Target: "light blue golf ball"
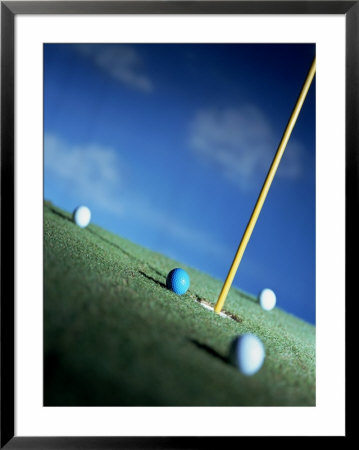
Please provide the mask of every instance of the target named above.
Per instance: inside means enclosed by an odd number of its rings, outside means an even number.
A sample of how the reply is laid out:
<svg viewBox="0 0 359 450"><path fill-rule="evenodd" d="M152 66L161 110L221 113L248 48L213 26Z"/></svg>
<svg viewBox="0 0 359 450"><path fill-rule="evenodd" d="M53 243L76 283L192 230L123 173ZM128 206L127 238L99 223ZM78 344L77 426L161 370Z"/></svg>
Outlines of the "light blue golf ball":
<svg viewBox="0 0 359 450"><path fill-rule="evenodd" d="M264 345L258 337L252 334L245 334L237 337L232 341L230 349L230 360L234 366L235 366L245 375L250 376L257 372L261 367L265 358L265 352Z"/></svg>
<svg viewBox="0 0 359 450"><path fill-rule="evenodd" d="M186 271L180 268L176 268L171 270L168 275L166 280L166 284L167 288L171 290L177 294L182 295L187 291L190 285L190 280L189 276Z"/></svg>
<svg viewBox="0 0 359 450"><path fill-rule="evenodd" d="M77 225L81 228L84 228L88 226L90 222L91 218L91 213L90 209L86 206L83 206L83 205L76 208L73 213L73 219L76 224Z"/></svg>

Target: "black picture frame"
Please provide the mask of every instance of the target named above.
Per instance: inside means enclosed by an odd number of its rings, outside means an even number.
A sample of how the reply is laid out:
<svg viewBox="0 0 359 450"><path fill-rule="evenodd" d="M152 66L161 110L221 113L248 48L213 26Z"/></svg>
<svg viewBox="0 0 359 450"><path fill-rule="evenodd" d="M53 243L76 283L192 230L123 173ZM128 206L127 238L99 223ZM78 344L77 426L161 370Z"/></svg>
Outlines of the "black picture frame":
<svg viewBox="0 0 359 450"><path fill-rule="evenodd" d="M359 112L359 1L235 1L92 1L1 1L1 214L0 218L1 228L1 434L0 447L10 449L37 449L114 448L135 449L148 448L154 449L201 448L212 446L220 446L231 447L238 444L237 438L176 437L27 437L14 435L15 416L14 395L14 227L14 158L14 28L15 16L19 14L260 14L337 14L345 16L346 28L346 234L346 267L349 267L350 260L357 243L357 221L354 217L354 212L349 206L358 204ZM353 292L354 277L347 269L346 274L346 298Z"/></svg>

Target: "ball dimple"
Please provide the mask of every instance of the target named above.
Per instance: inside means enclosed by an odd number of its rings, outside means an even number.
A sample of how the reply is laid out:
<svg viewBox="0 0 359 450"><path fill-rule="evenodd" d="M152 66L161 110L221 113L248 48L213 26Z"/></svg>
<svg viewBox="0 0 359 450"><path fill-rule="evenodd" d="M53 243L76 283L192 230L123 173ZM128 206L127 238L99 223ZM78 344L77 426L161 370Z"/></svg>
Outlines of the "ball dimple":
<svg viewBox="0 0 359 450"><path fill-rule="evenodd" d="M267 288L262 290L259 294L259 301L260 305L264 310L269 311L273 309L275 307L276 303L276 296L274 292L270 289Z"/></svg>
<svg viewBox="0 0 359 450"><path fill-rule="evenodd" d="M73 219L77 226L81 228L83 228L87 227L90 222L91 218L91 213L89 208L85 206L79 206L74 210L73 215Z"/></svg>
<svg viewBox="0 0 359 450"><path fill-rule="evenodd" d="M180 268L176 268L171 270L167 276L166 283L167 288L179 295L186 293L190 285L190 279L186 271Z"/></svg>
<svg viewBox="0 0 359 450"><path fill-rule="evenodd" d="M265 350L263 344L259 338L252 334L245 334L237 337L232 341L230 349L230 355L229 355L231 363L235 366L245 375L250 376L254 374L262 367L265 357Z"/></svg>

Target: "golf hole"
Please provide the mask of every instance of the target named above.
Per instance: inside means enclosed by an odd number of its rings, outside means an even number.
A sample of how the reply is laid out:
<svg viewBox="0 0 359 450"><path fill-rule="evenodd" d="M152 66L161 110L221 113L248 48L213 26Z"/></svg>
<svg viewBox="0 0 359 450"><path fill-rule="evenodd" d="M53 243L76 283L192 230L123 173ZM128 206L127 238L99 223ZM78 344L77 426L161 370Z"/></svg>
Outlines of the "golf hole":
<svg viewBox="0 0 359 450"><path fill-rule="evenodd" d="M219 316L229 318L238 322L242 322L242 320L236 316L230 313L224 312L226 311L221 311L219 314ZM214 307L211 305L206 301L202 299L198 299L197 301L205 308L214 312Z"/></svg>

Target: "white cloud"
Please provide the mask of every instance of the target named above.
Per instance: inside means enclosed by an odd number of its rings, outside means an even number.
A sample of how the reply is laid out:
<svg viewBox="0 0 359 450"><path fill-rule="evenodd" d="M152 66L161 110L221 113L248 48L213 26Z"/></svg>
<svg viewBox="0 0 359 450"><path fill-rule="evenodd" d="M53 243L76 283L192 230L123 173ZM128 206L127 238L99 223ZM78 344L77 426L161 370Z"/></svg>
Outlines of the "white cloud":
<svg viewBox="0 0 359 450"><path fill-rule="evenodd" d="M208 232L204 229L199 230L189 226L182 222L174 220L171 216L166 214L162 211L156 210L153 208L149 208L148 203L140 203L136 205L136 211L134 211L146 224L151 226L160 231L163 235L167 235L182 243L183 248L188 252L188 249L200 251L203 255L223 261L227 261L232 249L222 243L218 237Z"/></svg>
<svg viewBox="0 0 359 450"><path fill-rule="evenodd" d="M118 81L132 88L142 92L149 93L153 91L153 84L149 77L143 72L143 63L140 56L134 47L126 45L119 45L109 44L105 45L99 44L79 44L75 47L82 55L90 59L101 69L106 72L112 77Z"/></svg>
<svg viewBox="0 0 359 450"><path fill-rule="evenodd" d="M81 200L87 200L108 211L117 214L122 213L122 208L118 201L118 192L121 187L121 182L122 175L120 162L114 149L93 144L78 146L69 145L53 134L45 134L44 145L44 161L46 172L45 176L55 176Z"/></svg>
<svg viewBox="0 0 359 450"><path fill-rule="evenodd" d="M70 190L73 197L78 199L79 204L85 201L89 206L95 205L103 210L117 216L124 213L133 220L150 227L183 243L184 247L188 248L192 247L214 257L226 260L229 251L213 236L201 230L196 230L183 223L176 222L162 210L154 207L145 195L138 196L128 192L125 196L118 194L123 190L124 168L116 152L113 148L91 144L87 145L70 145L54 134L46 133L44 140L44 154L45 178L55 177L58 188Z"/></svg>
<svg viewBox="0 0 359 450"><path fill-rule="evenodd" d="M195 153L203 162L216 165L227 178L244 189L258 184L258 180L264 180L264 176L268 169L279 143L280 136L275 136L269 120L259 109L250 105L238 108L220 110L214 108L199 111L192 122L190 138L190 146ZM278 176L293 180L298 179L302 173L304 149L300 144L290 140L278 170Z"/></svg>

